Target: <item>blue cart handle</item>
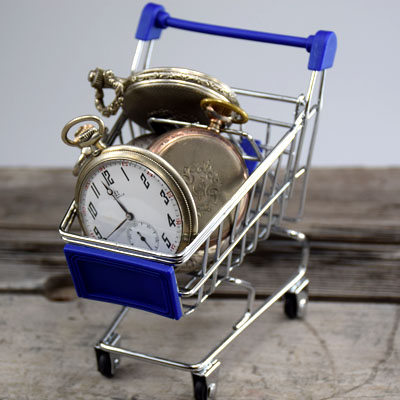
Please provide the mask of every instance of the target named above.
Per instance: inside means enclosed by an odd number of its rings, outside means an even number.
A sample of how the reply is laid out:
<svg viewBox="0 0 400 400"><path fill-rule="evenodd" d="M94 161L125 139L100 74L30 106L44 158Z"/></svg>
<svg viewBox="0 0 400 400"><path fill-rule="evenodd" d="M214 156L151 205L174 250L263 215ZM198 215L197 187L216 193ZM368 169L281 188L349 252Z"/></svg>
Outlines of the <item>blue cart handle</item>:
<svg viewBox="0 0 400 400"><path fill-rule="evenodd" d="M311 35L307 38L240 29L194 22L171 17L165 10L163 6L149 2L143 9L136 34L136 39L147 41L160 38L162 30L168 27L172 27L180 29L216 35L249 40L276 44L304 48L310 53L308 68L310 70L320 71L332 67L334 60L337 45L337 41L335 33L330 31L318 31L315 35Z"/></svg>

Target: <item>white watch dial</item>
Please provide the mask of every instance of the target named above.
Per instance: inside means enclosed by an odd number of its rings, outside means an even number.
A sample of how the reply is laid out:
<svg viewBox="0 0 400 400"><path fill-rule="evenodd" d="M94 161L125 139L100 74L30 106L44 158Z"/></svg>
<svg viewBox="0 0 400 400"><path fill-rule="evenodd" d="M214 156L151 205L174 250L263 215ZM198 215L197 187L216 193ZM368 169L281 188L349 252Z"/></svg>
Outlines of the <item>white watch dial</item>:
<svg viewBox="0 0 400 400"><path fill-rule="evenodd" d="M82 182L79 194L78 206L80 214L81 223L86 234L91 237L129 245L151 251L156 251L164 253L174 253L178 250L182 237L182 216L177 200L167 184L153 171L139 162L121 159L116 160L110 159L99 164L90 171Z"/></svg>

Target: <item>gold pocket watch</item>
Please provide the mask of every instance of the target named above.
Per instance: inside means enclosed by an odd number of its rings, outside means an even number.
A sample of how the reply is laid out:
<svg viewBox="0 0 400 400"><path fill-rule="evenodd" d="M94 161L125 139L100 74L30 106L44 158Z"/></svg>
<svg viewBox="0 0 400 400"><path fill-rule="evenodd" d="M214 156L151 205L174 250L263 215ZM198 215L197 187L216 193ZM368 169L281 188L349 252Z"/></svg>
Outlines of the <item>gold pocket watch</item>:
<svg viewBox="0 0 400 400"><path fill-rule="evenodd" d="M95 103L98 110L105 116L114 115L121 106L127 116L137 124L149 130L160 133L173 129L172 124L152 124L148 122L151 117L176 120L195 123L208 124L209 121L200 106L200 101L205 98L213 98L229 102L235 105L239 105L236 95L230 87L216 78L201 72L183 68L171 67L158 67L137 72L126 78L117 78L111 70L105 70L98 68L89 72L89 81L96 90ZM107 107L103 101L105 88L112 88L115 92L115 98Z"/></svg>
<svg viewBox="0 0 400 400"><path fill-rule="evenodd" d="M94 116L82 116L69 121L62 131L62 139L66 144L81 148L82 153L78 165L79 171L75 193L75 200L82 229L87 236L132 246L153 252L166 253L177 253L190 243L197 233L198 227L196 207L192 196L186 184L177 171L166 161L159 156L145 149L126 145L119 145L106 148L102 141L105 129L101 119ZM68 137L68 133L73 126L92 120L97 123L98 128L85 124L77 131L73 140Z"/></svg>

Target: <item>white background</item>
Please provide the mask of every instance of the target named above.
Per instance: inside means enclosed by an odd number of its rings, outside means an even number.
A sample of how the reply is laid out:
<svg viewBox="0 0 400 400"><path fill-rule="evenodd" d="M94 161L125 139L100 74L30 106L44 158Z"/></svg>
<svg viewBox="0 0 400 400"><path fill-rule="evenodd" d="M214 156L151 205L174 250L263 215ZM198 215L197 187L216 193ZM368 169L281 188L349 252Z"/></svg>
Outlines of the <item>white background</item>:
<svg viewBox="0 0 400 400"><path fill-rule="evenodd" d="M108 1L102 0L71 0L65 1L43 0L0 0L0 70L1 94L0 107L1 129L0 166L32 166L73 167L79 152L64 145L60 138L61 129L67 121L81 114L99 114L94 106L94 91L87 80L89 70L99 67L112 69L117 76L128 77L136 43L135 32L140 13L147 1L139 0ZM398 113L400 53L399 49L400 27L398 20L400 5L399 1L345 0L328 1L312 0L296 1L248 0L244 1L218 0L187 1L165 0L160 2L173 17L229 26L304 37L314 34L320 29L335 31L338 37L338 49L334 67L328 72L324 107L313 162L317 166L392 166L400 164L399 152L400 136L396 123ZM156 43L152 66L175 66L192 68L211 74L231 86L296 96L305 91L309 72L307 68L308 53L304 50L259 43L253 43L184 32L169 28Z"/></svg>

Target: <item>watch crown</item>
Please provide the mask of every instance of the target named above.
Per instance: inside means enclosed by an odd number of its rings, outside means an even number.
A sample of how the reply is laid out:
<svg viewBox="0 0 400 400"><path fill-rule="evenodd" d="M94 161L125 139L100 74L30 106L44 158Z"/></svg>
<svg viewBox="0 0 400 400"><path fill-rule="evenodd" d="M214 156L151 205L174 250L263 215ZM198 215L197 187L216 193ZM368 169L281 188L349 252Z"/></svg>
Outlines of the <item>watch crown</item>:
<svg viewBox="0 0 400 400"><path fill-rule="evenodd" d="M104 70L99 68L94 69L96 70L92 70L89 72L88 79L91 84L91 86L95 88L96 89L102 89L104 86Z"/></svg>
<svg viewBox="0 0 400 400"><path fill-rule="evenodd" d="M86 124L82 126L81 126L75 134L74 140L74 143L81 144L85 143L92 139L97 134L98 137L99 130L91 124Z"/></svg>

